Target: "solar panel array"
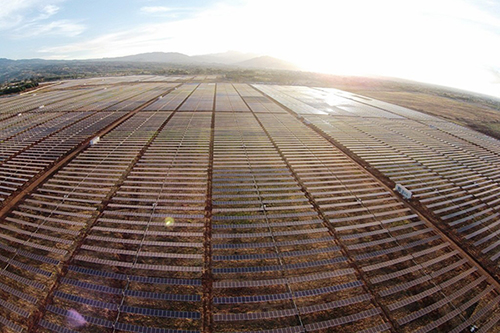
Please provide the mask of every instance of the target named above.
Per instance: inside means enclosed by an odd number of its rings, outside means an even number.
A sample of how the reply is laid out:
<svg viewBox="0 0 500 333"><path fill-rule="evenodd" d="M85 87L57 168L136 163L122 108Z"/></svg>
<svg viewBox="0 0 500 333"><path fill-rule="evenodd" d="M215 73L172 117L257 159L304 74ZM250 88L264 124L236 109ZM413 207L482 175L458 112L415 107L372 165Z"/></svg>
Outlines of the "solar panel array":
<svg viewBox="0 0 500 333"><path fill-rule="evenodd" d="M215 95L215 90L216 86L215 83L201 83L196 89L182 104L178 110L181 111L187 111L191 112L196 111L212 111L214 103Z"/></svg>
<svg viewBox="0 0 500 333"><path fill-rule="evenodd" d="M197 329L199 325L201 301L201 271L203 248L203 225L205 199L210 123L203 114L180 113L170 119L170 113L160 112L153 113L141 112L136 117L147 117L147 123L143 126L140 146L136 139L127 154L134 158L123 175L109 202L95 221L75 256L73 265L58 289L54 304L63 314L83 303L91 307L83 315L93 319L96 330L103 329L108 324L133 325L146 332L147 327ZM44 320L58 325L63 319L53 314ZM103 315L101 308L112 310ZM86 295L84 299L78 298L82 294Z"/></svg>
<svg viewBox="0 0 500 333"><path fill-rule="evenodd" d="M2 153L0 184L0 202L19 189L27 182L37 175L45 170L53 163L98 131L124 115L117 112L101 112L97 113L83 112L70 112L26 131L2 143L5 148Z"/></svg>
<svg viewBox="0 0 500 333"><path fill-rule="evenodd" d="M249 111L249 109L242 98L232 84L228 83L218 83L217 86L215 107L215 111L223 111L242 112Z"/></svg>
<svg viewBox="0 0 500 333"><path fill-rule="evenodd" d="M157 101L144 108L145 111L173 111L177 109L196 88L197 88L198 84L185 84L177 88L166 96L160 96Z"/></svg>
<svg viewBox="0 0 500 333"><path fill-rule="evenodd" d="M157 119L152 114L140 113L122 124L100 141L99 145L90 147L67 165L11 212L6 218L0 236L4 242L2 248L5 253L5 264L2 269L3 283L13 291L10 302L15 305L21 304L24 311L34 311L59 278L60 271L62 264L75 249L81 245L82 238L88 233L88 228L99 214L98 209L108 197L139 151L151 137L157 127ZM12 264L13 260L19 261L22 266Z"/></svg>
<svg viewBox="0 0 500 333"><path fill-rule="evenodd" d="M441 219L444 227L453 232L457 240L472 253L483 259L483 264L489 268L496 276L500 276L498 267L500 255L500 199L498 199L500 173L497 169L500 164L499 147L496 140L466 128L443 121L432 121L424 117L414 116L415 112L399 112L400 108L394 107L387 110L409 117L405 119L391 120L385 118L369 119L362 117L306 117L307 121L315 125L326 134L378 169L396 183L400 183L412 191L417 199Z"/></svg>
<svg viewBox="0 0 500 333"><path fill-rule="evenodd" d="M11 115L0 121L2 157L2 183L5 199L15 196L17 190L96 132L126 115L130 116L78 155L25 197L5 217L0 227L0 327L7 332L183 332L359 332L461 332L477 325L480 332L498 331L500 293L494 280L455 243L326 138L334 139L394 180L413 190L415 196L454 230L459 245L493 263L496 259L496 170L498 142L476 132L440 120L435 121L415 111L330 89L221 83L181 83L186 77L137 76L129 78L86 79L53 86L66 97L59 99L49 88L37 97L54 99L52 111L32 109L17 115L8 107L2 110ZM61 101L76 108L59 111ZM66 90L79 91L73 101ZM90 105L82 104L85 95Z"/></svg>
<svg viewBox="0 0 500 333"><path fill-rule="evenodd" d="M331 151L328 142L312 131L308 134L299 128L304 125L288 115L279 117L260 116L265 127L269 127L269 133L282 149L285 156L289 156L290 165L334 228L336 235L369 284L369 289L377 293L379 303L390 310L389 314L397 323L401 331L414 331L422 327L430 327L453 311L462 302L479 294L484 290L492 291L491 285L482 277L474 275L476 268L472 266L445 240L437 234L434 227L424 222L372 178L338 151ZM459 315L461 311L455 311L457 316L448 318L446 323L450 329L464 320ZM417 305L427 311L415 312L413 307ZM462 294L455 296L456 290L462 290Z"/></svg>
<svg viewBox="0 0 500 333"><path fill-rule="evenodd" d="M253 115L226 114L216 113L214 140L212 243L213 252L214 296L214 318L216 331L238 331L242 330L259 331L290 329L294 327L311 330L318 321L339 313L353 315L361 309L374 309L371 299L335 240L307 198L277 149ZM375 326L383 323L380 313L374 313L362 321L362 325ZM320 299L331 306L326 308L314 307ZM357 320L352 319L345 327L356 328Z"/></svg>
<svg viewBox="0 0 500 333"><path fill-rule="evenodd" d="M61 106L67 108L63 111L68 111L72 110L70 106L72 104L81 101L85 101L85 99L93 96L105 94L110 92L97 88L86 87L78 89L70 89L66 90L62 89L54 89L49 91L12 96L0 98L0 120L5 120L15 115L21 116L25 112L29 112L30 115L34 115L40 112L47 113L47 111L55 105Z"/></svg>

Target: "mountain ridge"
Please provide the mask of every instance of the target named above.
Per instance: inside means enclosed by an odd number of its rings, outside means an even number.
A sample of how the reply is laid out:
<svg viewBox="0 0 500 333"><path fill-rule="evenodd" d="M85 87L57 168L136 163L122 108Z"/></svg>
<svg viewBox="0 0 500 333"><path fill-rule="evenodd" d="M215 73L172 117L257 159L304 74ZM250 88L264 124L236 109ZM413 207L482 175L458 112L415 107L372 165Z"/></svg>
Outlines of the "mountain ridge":
<svg viewBox="0 0 500 333"><path fill-rule="evenodd" d="M236 51L228 51L226 52L191 56L177 52L152 52L116 57L85 59L75 59L71 60L61 59L60 60L35 58L31 59L20 59L16 60L4 58L0 58L0 69L15 66L28 67L32 65L61 65L101 63L113 63L117 64L132 63L148 63L180 65L188 65L201 66L205 65L218 66L227 66L235 68L264 69L290 70L292 71L301 70L298 66L284 60L265 55L261 55L250 53L244 53Z"/></svg>
<svg viewBox="0 0 500 333"><path fill-rule="evenodd" d="M284 60L269 56L249 53L243 53L235 51L226 51L228 52L220 53L190 56L179 52L152 52L118 57L83 60L86 61L125 62L151 62L193 65L213 64L252 68L297 70L297 66Z"/></svg>
<svg viewBox="0 0 500 333"><path fill-rule="evenodd" d="M256 68L272 69L295 70L299 70L299 67L289 62L276 58L268 56L260 56L244 61L234 64L241 67Z"/></svg>

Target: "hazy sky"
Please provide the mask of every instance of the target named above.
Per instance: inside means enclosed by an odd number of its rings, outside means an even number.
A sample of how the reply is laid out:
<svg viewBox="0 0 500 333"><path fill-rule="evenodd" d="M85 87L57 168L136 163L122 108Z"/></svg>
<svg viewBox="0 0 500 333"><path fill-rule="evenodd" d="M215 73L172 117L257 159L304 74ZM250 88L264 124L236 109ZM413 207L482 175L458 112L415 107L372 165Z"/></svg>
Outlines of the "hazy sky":
<svg viewBox="0 0 500 333"><path fill-rule="evenodd" d="M156 51L185 53L191 55L222 52L232 50L270 55L294 62L306 70L343 74L391 76L446 85L500 96L500 0L304 0L179 0L0 0L0 57L13 58L75 59L109 57Z"/></svg>

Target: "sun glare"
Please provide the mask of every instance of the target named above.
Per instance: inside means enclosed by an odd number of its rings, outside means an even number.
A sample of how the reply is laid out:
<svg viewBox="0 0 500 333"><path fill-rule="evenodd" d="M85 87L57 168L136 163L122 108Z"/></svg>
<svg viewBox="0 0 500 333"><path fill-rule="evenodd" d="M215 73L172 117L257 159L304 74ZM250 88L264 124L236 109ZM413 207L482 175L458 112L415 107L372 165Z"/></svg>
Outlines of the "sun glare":
<svg viewBox="0 0 500 333"><path fill-rule="evenodd" d="M493 20L476 12L465 3L444 1L437 2L425 1L411 3L391 0L373 2L368 0L348 1L312 1L306 5L274 0L263 13L260 1L246 5L245 12L251 17L262 17L262 22L242 22L235 15L233 19L241 24L255 24L251 35L245 36L246 48L292 61L307 71L349 75L378 75L399 77L442 84L459 85L472 90L481 79L491 82L494 78L485 65L497 63L494 57L500 55L500 41L496 35L485 31L471 20ZM233 38L238 39L242 34L235 30Z"/></svg>

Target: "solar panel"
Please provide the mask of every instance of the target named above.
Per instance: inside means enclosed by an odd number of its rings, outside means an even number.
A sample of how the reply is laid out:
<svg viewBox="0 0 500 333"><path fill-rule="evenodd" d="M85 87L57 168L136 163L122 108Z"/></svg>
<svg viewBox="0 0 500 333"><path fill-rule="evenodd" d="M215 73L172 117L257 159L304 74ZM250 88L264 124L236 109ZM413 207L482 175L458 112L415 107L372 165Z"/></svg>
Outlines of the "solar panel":
<svg viewBox="0 0 500 333"><path fill-rule="evenodd" d="M109 328L113 328L114 324L114 322L100 318L92 317L85 315L80 314L85 320L88 323ZM72 311L65 310L54 306L52 305L48 305L47 310L53 313L58 314L61 316L71 318L78 319Z"/></svg>
<svg viewBox="0 0 500 333"><path fill-rule="evenodd" d="M15 313L20 316L26 318L28 318L30 314L29 312L22 309L16 305L13 304L2 299L0 299L0 306L10 311Z"/></svg>
<svg viewBox="0 0 500 333"><path fill-rule="evenodd" d="M289 327L273 329L265 330L252 331L238 332L234 332L237 333L301 333L305 332L304 327L302 326L296 326L292 327Z"/></svg>
<svg viewBox="0 0 500 333"><path fill-rule="evenodd" d="M214 234L213 237L215 239L221 239L244 238L266 237L277 236L281 236L300 235L317 233L324 232L328 232L328 228L317 228L313 229L306 229L298 230L284 231L278 232L280 231L261 233L245 233L223 234Z"/></svg>
<svg viewBox="0 0 500 333"><path fill-rule="evenodd" d="M299 298L300 297L310 297L320 295L327 293L337 292L339 291L348 289L362 286L364 282L358 281L352 281L354 282L350 282L338 285L324 287L310 290L306 290L295 292L294 291L294 296Z"/></svg>
<svg viewBox="0 0 500 333"><path fill-rule="evenodd" d="M231 224L217 224L212 226L212 229L227 229L254 228L262 228L275 227L296 226L307 225L320 224L325 223L321 220L317 219L312 219L314 220L292 221L279 222L261 223L253 223Z"/></svg>
<svg viewBox="0 0 500 333"><path fill-rule="evenodd" d="M62 327L51 322L45 321L47 320L41 319L39 325L42 327L50 330L54 332L61 333L76 333L78 332L64 327Z"/></svg>
<svg viewBox="0 0 500 333"><path fill-rule="evenodd" d="M318 312L328 310L334 309L358 303L367 301L371 301L373 296L367 293L361 295L352 297L348 299L344 299L320 304L317 304L305 307L300 307L298 311L302 314L306 314Z"/></svg>
<svg viewBox="0 0 500 333"><path fill-rule="evenodd" d="M348 260L344 257L337 257L337 258L315 261L306 262L293 264L279 265L264 266L244 267L217 268L212 269L213 273L227 274L228 273L253 273L271 271L280 271L284 269L289 270L307 268L315 267L319 266L330 265Z"/></svg>
<svg viewBox="0 0 500 333"><path fill-rule="evenodd" d="M340 247L335 246L335 247L322 248L318 249L299 251L295 251L275 253L259 254L241 255L237 255L213 256L213 261L222 261L245 260L272 259L290 257L304 256L322 253L326 253L338 251L340 250Z"/></svg>
<svg viewBox="0 0 500 333"><path fill-rule="evenodd" d="M380 307L364 311L355 314L336 318L332 319L307 325L305 327L307 331L314 331L349 324L349 323L372 317L381 313Z"/></svg>
<svg viewBox="0 0 500 333"><path fill-rule="evenodd" d="M20 240L20 239L3 234L0 234L0 238L16 243L25 245L31 247L50 252L58 254L64 255L68 252L66 250L60 249L55 248L38 244L33 242Z"/></svg>
<svg viewBox="0 0 500 333"><path fill-rule="evenodd" d="M226 321L235 321L254 320L269 319L287 317L298 315L298 311L295 309L286 309L284 310L280 310L264 312L241 313L235 314L222 314L216 313L213 317L215 322Z"/></svg>
<svg viewBox="0 0 500 333"><path fill-rule="evenodd" d="M217 297L213 299L214 304L243 304L247 303L268 302L286 300L292 299L292 293L281 293L283 294L261 295L249 296L227 297Z"/></svg>
<svg viewBox="0 0 500 333"><path fill-rule="evenodd" d="M115 311L119 309L119 305L114 303L104 302L96 300L86 298L79 296L66 293L59 291L55 291L54 293L54 297L56 297L72 301L78 303L98 308Z"/></svg>
<svg viewBox="0 0 500 333"><path fill-rule="evenodd" d="M5 262L9 264L10 265L15 266L28 271L48 277L52 277L52 272L49 272L45 270L26 264L25 264L14 259L9 259L5 257L0 255L0 260Z"/></svg>
<svg viewBox="0 0 500 333"><path fill-rule="evenodd" d="M120 306L120 312L137 314L149 316L170 318L187 319L200 319L201 317L200 313L196 312L182 311L174 311L158 309L146 308L135 307L129 306Z"/></svg>
<svg viewBox="0 0 500 333"><path fill-rule="evenodd" d="M211 246L215 249L226 249L249 248L258 248L273 247L277 246L281 247L299 245L316 243L323 242L334 241L335 238L330 236L331 237L326 237L310 239L302 239L290 241L273 242L255 243L245 243L233 244L229 243L219 244L214 244Z"/></svg>
<svg viewBox="0 0 500 333"><path fill-rule="evenodd" d="M115 326L116 329L125 331L129 332L146 333L200 333L199 331L193 330L183 330L164 328L150 327L146 327L132 324L128 323L122 323L118 322Z"/></svg>
<svg viewBox="0 0 500 333"><path fill-rule="evenodd" d="M176 285L183 286L181 285L192 286L201 286L201 280L193 279L182 279L170 278L152 277L144 276L128 275L110 272L102 271L70 265L68 268L68 270L88 275L108 278L120 280L125 281L129 280L142 283L158 284L171 285Z"/></svg>

